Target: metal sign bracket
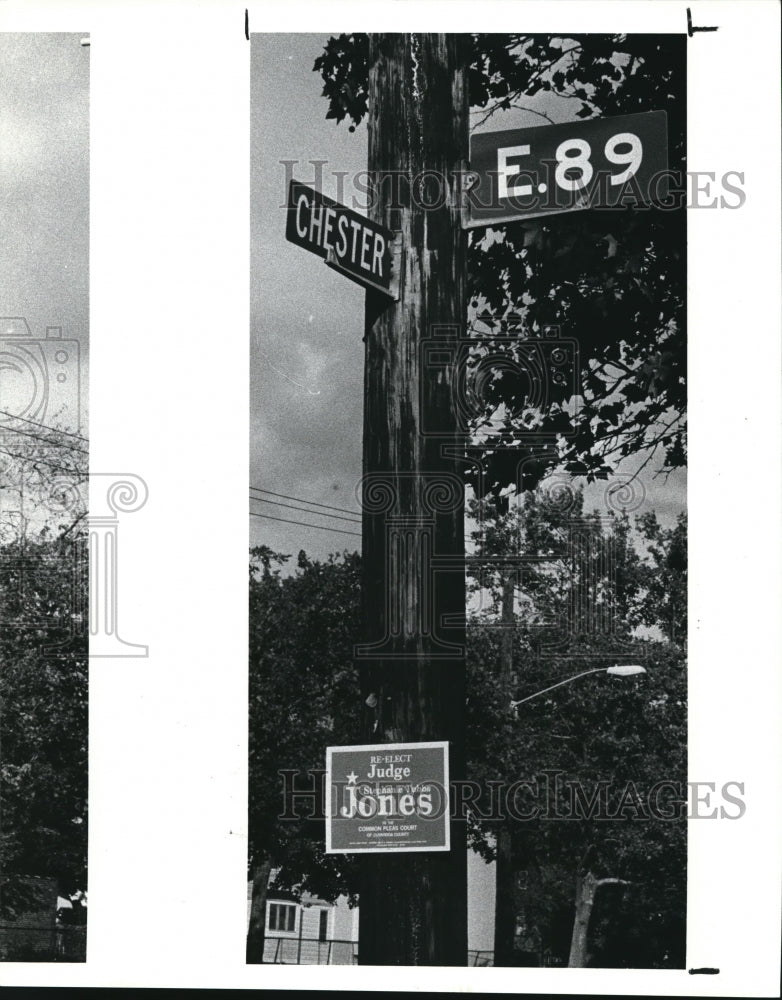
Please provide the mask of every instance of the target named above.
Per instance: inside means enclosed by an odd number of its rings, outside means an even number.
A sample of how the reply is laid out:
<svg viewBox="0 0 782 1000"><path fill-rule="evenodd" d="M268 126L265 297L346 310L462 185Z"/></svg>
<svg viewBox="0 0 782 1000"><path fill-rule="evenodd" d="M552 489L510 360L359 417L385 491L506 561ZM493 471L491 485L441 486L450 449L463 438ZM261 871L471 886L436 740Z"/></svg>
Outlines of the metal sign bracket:
<svg viewBox="0 0 782 1000"><path fill-rule="evenodd" d="M358 276L353 272L348 270L342 266L334 250L330 248L325 258L326 265L364 287L378 292L394 301L398 301L400 296L399 283L401 264L402 235L400 231L394 231L394 240L391 246L391 268L390 287L386 288L368 278Z"/></svg>
<svg viewBox="0 0 782 1000"><path fill-rule="evenodd" d="M478 181L479 175L477 172L470 169L470 164L468 160L462 160L460 163L460 168L457 175L458 179L457 197L458 199L461 229L465 229L470 228L469 223L469 197L468 193L475 185Z"/></svg>

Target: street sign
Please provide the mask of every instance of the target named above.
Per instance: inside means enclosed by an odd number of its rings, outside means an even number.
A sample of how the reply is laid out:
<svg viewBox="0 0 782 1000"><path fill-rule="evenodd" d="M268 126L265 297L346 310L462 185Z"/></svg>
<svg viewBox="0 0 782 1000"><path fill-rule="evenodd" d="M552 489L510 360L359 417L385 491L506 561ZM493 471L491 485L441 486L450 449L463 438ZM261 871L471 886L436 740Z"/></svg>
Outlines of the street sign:
<svg viewBox="0 0 782 1000"><path fill-rule="evenodd" d="M470 169L467 175L467 207L463 214L462 228L490 225L582 209L619 207L649 203L664 197L668 193L667 116L663 110L642 113L497 132L474 134L470 140Z"/></svg>
<svg viewBox="0 0 782 1000"><path fill-rule="evenodd" d="M393 255L394 233L308 186L291 178L289 189L286 237L289 241L323 258L327 264L363 286L380 291L395 299L399 297L394 288Z"/></svg>
<svg viewBox="0 0 782 1000"><path fill-rule="evenodd" d="M443 742L327 747L326 778L326 853L345 853L435 851L450 851L448 743Z"/></svg>

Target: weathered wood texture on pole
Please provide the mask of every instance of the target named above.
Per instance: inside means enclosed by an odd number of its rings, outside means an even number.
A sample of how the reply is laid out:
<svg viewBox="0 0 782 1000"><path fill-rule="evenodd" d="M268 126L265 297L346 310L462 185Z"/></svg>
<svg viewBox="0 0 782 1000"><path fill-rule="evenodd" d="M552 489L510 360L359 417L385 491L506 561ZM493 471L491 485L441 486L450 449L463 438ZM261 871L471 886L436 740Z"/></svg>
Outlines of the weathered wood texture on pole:
<svg viewBox="0 0 782 1000"><path fill-rule="evenodd" d="M363 741L367 743L449 740L451 780L464 776L465 673L464 650L464 444L455 388L459 346L466 320L466 236L460 225L458 175L468 154L467 35L370 35L368 167L376 196L369 216L400 234L400 301L391 304L370 292L367 296L363 462L363 602L364 644L357 651L366 706ZM388 853L362 856L359 961L363 964L414 965L466 965L466 855L464 823L451 823L451 851L446 853ZM427 342L437 339L442 351L426 361Z"/></svg>
<svg viewBox="0 0 782 1000"><path fill-rule="evenodd" d="M246 964L262 964L265 950L265 932L267 889L271 868L271 862L268 858L261 863L254 865L250 915L246 946Z"/></svg>
<svg viewBox="0 0 782 1000"><path fill-rule="evenodd" d="M495 869L495 916L494 939L494 967L507 967L513 965L514 936L516 912L511 830L506 821L498 828ZM501 636L500 690L505 707L509 705L512 698L513 654L515 618L514 609L516 574L512 568L504 574L502 595L501 618L503 629Z"/></svg>

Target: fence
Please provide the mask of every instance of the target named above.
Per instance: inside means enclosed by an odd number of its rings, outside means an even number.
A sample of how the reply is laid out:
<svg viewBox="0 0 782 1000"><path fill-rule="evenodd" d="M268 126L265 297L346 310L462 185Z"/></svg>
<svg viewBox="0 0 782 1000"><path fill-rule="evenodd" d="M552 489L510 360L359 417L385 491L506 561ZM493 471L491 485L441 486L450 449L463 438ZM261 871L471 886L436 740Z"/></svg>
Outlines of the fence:
<svg viewBox="0 0 782 1000"><path fill-rule="evenodd" d="M268 964L331 965L354 965L358 963L358 942L345 940L324 941L314 938L287 937L283 938L267 937L265 941L264 962ZM468 950L468 967L494 967L494 950ZM564 966L564 961L545 950L537 964L540 967Z"/></svg>
<svg viewBox="0 0 782 1000"><path fill-rule="evenodd" d="M468 950L468 966L477 967L486 967L494 965L494 954L493 950Z"/></svg>
<svg viewBox="0 0 782 1000"><path fill-rule="evenodd" d="M86 926L81 925L63 926L41 926L0 925L0 961L69 962L86 962Z"/></svg>
<svg viewBox="0 0 782 1000"><path fill-rule="evenodd" d="M355 965L358 961L358 942L347 940L322 940L318 938L288 937L267 937L264 944L264 963L271 964L316 965Z"/></svg>
<svg viewBox="0 0 782 1000"><path fill-rule="evenodd" d="M468 966L487 967L494 966L494 954L493 950L470 950L468 953ZM566 958L553 954L548 948L539 955L539 960L535 963L533 967L564 967L566 964Z"/></svg>

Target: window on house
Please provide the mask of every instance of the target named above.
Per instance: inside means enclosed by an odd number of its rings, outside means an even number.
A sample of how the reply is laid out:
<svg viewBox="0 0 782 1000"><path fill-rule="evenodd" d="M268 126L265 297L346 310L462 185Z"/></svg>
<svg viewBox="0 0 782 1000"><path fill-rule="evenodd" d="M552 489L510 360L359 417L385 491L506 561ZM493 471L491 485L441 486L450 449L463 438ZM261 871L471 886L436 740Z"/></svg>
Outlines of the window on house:
<svg viewBox="0 0 782 1000"><path fill-rule="evenodd" d="M295 930L296 918L296 906L290 904L270 903L268 917L268 929L274 931L282 931L291 932Z"/></svg>
<svg viewBox="0 0 782 1000"><path fill-rule="evenodd" d="M328 923L328 910L323 909L320 911L319 922L319 941L327 941Z"/></svg>

